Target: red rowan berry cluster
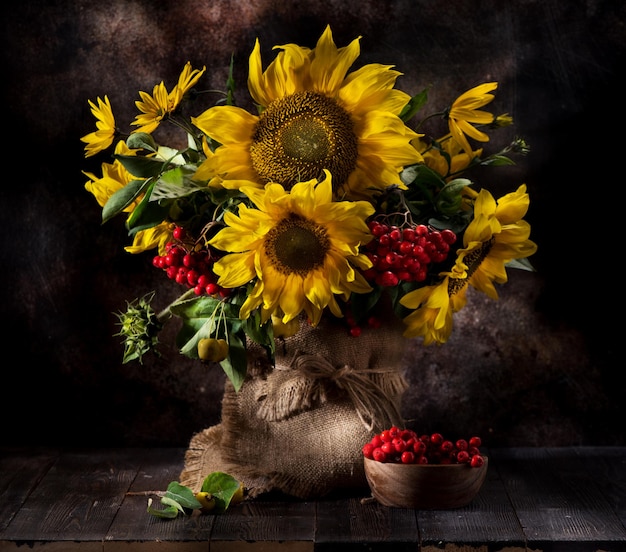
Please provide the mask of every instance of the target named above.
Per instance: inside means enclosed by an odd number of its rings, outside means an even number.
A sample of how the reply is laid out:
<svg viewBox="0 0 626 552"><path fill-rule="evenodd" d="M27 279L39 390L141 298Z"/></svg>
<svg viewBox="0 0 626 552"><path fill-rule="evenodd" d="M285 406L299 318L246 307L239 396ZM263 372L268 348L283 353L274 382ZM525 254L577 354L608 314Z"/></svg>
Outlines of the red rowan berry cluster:
<svg viewBox="0 0 626 552"><path fill-rule="evenodd" d="M371 440L362 447L362 452L365 457L379 462L413 464L467 464L473 467L481 467L485 461L479 449L482 443L480 437L474 436L468 440L460 439L453 441L445 439L441 433L437 433L418 435L415 431L408 429L401 429L394 426L373 436Z"/></svg>
<svg viewBox="0 0 626 552"><path fill-rule="evenodd" d="M218 278L212 269L213 264L219 257L213 252L205 247L199 247L193 240L189 240L183 227L176 226L173 231L174 240L166 245L166 255L156 255L153 259L153 265L165 271L168 277L176 282L189 288L193 288L196 295L219 295L223 297L229 295L229 290L221 287L217 283Z"/></svg>
<svg viewBox="0 0 626 552"><path fill-rule="evenodd" d="M365 247L365 254L372 260L373 267L363 273L367 280L380 286L389 287L394 286L401 282L421 282L426 280L429 264L443 262L447 257L451 246L457 239L456 234L447 228L441 231L431 229L425 225L408 226L403 228L373 220L369 222L369 227L374 237Z"/></svg>
<svg viewBox="0 0 626 552"><path fill-rule="evenodd" d="M348 305L344 311L344 319L348 329L348 334L353 337L358 337L362 334L363 325L358 322ZM365 322L366 326L371 329L377 329L381 327L382 323L381 319L377 316L372 314L368 316Z"/></svg>

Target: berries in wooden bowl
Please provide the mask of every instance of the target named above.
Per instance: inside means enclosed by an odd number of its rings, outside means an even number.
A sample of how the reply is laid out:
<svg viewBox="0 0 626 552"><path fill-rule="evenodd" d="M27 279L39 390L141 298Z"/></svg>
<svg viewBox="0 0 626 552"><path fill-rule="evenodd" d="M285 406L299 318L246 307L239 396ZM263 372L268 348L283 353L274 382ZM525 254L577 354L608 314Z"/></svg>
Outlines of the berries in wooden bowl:
<svg viewBox="0 0 626 552"><path fill-rule="evenodd" d="M363 448L365 474L373 496L380 504L393 507L423 509L449 509L462 507L470 503L479 491L485 479L488 465L488 458L480 452L481 441L479 437L454 441L447 440L439 433L420 435L411 430L393 427L374 436Z"/></svg>

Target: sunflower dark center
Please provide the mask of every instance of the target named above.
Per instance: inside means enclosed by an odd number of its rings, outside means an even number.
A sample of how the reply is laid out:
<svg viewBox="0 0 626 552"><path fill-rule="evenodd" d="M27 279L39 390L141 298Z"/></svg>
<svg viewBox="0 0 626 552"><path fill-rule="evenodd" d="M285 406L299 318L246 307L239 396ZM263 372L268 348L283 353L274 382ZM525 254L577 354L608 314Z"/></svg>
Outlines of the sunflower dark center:
<svg viewBox="0 0 626 552"><path fill-rule="evenodd" d="M267 233L265 241L265 251L274 269L287 275L295 273L302 276L323 265L330 243L329 239L324 228L307 219L292 214L291 216L283 219Z"/></svg>
<svg viewBox="0 0 626 552"><path fill-rule="evenodd" d="M308 91L295 94L273 101L261 115L254 132L250 149L252 165L264 182L277 182L289 190L295 183L320 177L324 168L330 170L335 188L341 186L356 167L357 153L357 140L350 115L331 98L318 93Z"/></svg>
<svg viewBox="0 0 626 552"><path fill-rule="evenodd" d="M495 241L493 237L482 244L482 246L472 251L463 258L463 262L468 266L466 278L448 278L448 294L450 297L454 295L464 288L473 274L478 268L482 262L488 255Z"/></svg>

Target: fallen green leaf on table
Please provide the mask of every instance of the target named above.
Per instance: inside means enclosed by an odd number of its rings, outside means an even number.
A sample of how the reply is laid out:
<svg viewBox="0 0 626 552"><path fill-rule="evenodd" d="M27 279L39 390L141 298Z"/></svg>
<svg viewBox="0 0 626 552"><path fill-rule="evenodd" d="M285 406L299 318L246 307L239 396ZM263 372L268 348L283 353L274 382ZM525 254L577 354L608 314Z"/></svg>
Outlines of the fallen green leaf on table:
<svg viewBox="0 0 626 552"><path fill-rule="evenodd" d="M192 489L175 481L170 482L165 493L161 498L161 504L165 507L160 509L152 507L153 500L149 497L147 511L154 516L167 519L175 519L179 514L190 515L195 510L217 514L225 512L231 504L241 502L244 497L244 485L231 475L221 472L213 472L204 479L200 493L194 493Z"/></svg>

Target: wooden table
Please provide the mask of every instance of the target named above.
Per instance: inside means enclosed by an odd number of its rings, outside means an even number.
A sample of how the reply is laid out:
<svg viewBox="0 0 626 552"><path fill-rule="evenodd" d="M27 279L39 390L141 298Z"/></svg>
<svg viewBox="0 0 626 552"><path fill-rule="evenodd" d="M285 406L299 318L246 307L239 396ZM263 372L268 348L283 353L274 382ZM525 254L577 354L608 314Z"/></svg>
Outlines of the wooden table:
<svg viewBox="0 0 626 552"><path fill-rule="evenodd" d="M626 447L570 447L566 448L532 448L484 449L490 458L487 480L473 503L461 509L440 511L397 509L360 501L369 495L331 496L319 500L303 501L270 494L232 507L223 515L180 516L173 520L160 519L146 513L148 491L165 491L169 482L177 479L183 465L184 449L108 449L88 450L0 449L0 550L87 551L261 551L336 551L368 550L403 551L501 551L626 552Z"/></svg>

